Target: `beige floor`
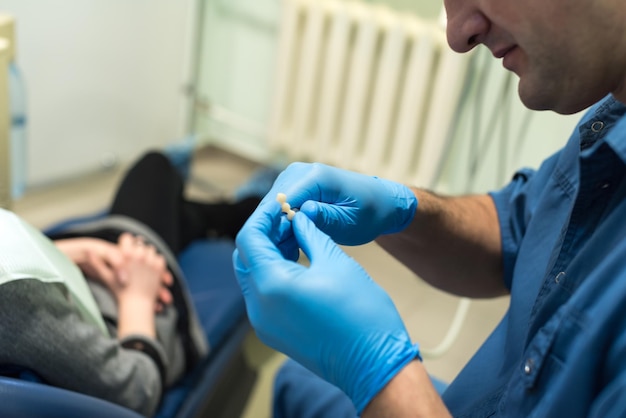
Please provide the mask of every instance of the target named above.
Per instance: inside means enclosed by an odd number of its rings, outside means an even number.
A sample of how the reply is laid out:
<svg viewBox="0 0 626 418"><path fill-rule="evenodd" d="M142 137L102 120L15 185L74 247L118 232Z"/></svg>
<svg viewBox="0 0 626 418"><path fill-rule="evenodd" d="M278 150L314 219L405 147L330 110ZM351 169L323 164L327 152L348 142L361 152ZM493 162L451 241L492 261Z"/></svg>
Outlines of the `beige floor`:
<svg viewBox="0 0 626 418"><path fill-rule="evenodd" d="M425 284L376 245L372 244L346 249L391 295L407 325L413 339L426 349L435 347L442 339L449 327L459 300L436 290ZM34 225L42 228L56 221L71 216L91 213L105 206L110 200L124 168L102 173L95 173L64 184L31 190L21 199L14 204L13 210ZM426 358L425 363L431 374L446 381L452 380L497 323L502 316L508 304L507 297L494 300L472 302L458 338L449 350L439 358ZM256 168L255 164L216 149L204 149L199 151L194 160L192 180L189 195L210 198L230 196L237 186L243 183ZM248 359L259 371L259 378L245 411L244 418L270 418L271 385L273 374L285 357L263 346L252 334L247 345Z"/></svg>

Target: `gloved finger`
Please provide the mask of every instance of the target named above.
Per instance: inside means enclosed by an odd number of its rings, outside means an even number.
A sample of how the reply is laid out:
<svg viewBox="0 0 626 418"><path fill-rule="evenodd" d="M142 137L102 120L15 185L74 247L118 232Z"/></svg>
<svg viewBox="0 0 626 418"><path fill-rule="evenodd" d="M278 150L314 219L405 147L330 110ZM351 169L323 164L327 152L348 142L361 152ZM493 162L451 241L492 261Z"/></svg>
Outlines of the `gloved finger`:
<svg viewBox="0 0 626 418"><path fill-rule="evenodd" d="M259 209L252 214L241 229L236 238L236 247L239 251L239 256L245 268L252 269L256 268L264 263L279 259L283 261L284 257L277 245L280 240L280 229L281 220L279 215L280 211L280 207L276 202L276 205L269 205L264 209Z"/></svg>
<svg viewBox="0 0 626 418"><path fill-rule="evenodd" d="M249 232L245 232L249 227L254 228L263 227L265 232L270 240L277 246L284 258L297 262L299 255L299 248L292 231L291 227L291 223L281 211L279 203L274 199L258 206L254 213L250 216L246 223L238 235L245 235Z"/></svg>
<svg viewBox="0 0 626 418"><path fill-rule="evenodd" d="M253 326L257 325L259 319L258 300L258 293L256 289L255 283L250 270L244 266L243 262L241 259L239 251L235 248L232 257L235 274L245 302L245 306L248 318Z"/></svg>
<svg viewBox="0 0 626 418"><path fill-rule="evenodd" d="M300 248L296 239L293 233L290 225L290 231L289 235L283 240L276 245L285 259L292 261L298 261L300 254ZM292 223L289 220L288 222L290 224Z"/></svg>
<svg viewBox="0 0 626 418"><path fill-rule="evenodd" d="M316 226L307 216L303 216L301 213L297 213L292 220L294 234L300 246L313 265L318 258L327 260L344 255L343 251L340 248L328 235L316 227Z"/></svg>
<svg viewBox="0 0 626 418"><path fill-rule="evenodd" d="M275 310L275 301L297 297L297 292L293 292L293 285L306 269L306 267L294 262L282 259L269 262L251 269L246 267L240 256L240 252L236 249L233 254L233 262L236 276L244 298L248 317L258 337L267 345L283 352L286 348L281 342L281 338L277 339L276 330L276 314L283 315Z"/></svg>
<svg viewBox="0 0 626 418"><path fill-rule="evenodd" d="M283 187L281 191L287 195L287 201L294 207L300 208L302 204L308 200L312 200L327 203L345 205L353 205L355 197L352 193L351 185L361 185L364 181L369 184L373 177L366 175L319 163L308 164L304 163L293 163L277 178L274 188ZM370 197L376 193L374 190L360 188L361 199Z"/></svg>
<svg viewBox="0 0 626 418"><path fill-rule="evenodd" d="M339 203L333 204L318 202L309 200L309 201L304 202L300 208L300 212L306 214L320 229L324 230L327 228L330 230L336 227L351 225L356 225L356 216L359 208L353 207L346 203L344 204Z"/></svg>
<svg viewBox="0 0 626 418"><path fill-rule="evenodd" d="M241 252L236 248L232 257L235 274L247 304L250 308L256 304L256 296L259 292L259 287L264 285L263 281L268 281L280 280L284 276L284 272L288 269L287 264L293 262L282 259L271 262L251 268L247 267L241 257Z"/></svg>
<svg viewBox="0 0 626 418"><path fill-rule="evenodd" d="M308 200L300 206L299 211L304 214L316 224L325 224L327 220L327 214L324 208L324 204L316 201Z"/></svg>
<svg viewBox="0 0 626 418"><path fill-rule="evenodd" d="M299 254L299 248L296 240L293 234L291 223L287 218L286 214L280 213L278 216L277 226L272 229L272 234L270 238L276 245L282 253L284 258L294 261L297 261ZM271 207L280 206L277 202L273 202Z"/></svg>

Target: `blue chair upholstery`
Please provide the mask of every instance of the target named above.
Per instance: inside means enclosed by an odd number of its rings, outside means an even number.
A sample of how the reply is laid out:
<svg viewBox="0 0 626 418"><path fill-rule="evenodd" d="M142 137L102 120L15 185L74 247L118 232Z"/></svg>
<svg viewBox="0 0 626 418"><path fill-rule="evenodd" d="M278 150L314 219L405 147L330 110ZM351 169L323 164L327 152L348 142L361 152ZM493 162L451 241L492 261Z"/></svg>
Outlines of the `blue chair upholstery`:
<svg viewBox="0 0 626 418"><path fill-rule="evenodd" d="M247 365L243 353L244 340L251 329L246 315L244 302L234 274L231 258L235 243L227 239L203 239L194 242L179 255L179 262L188 282L188 286L202 326L206 333L211 349L210 355L190 372L175 386L165 393L160 407L155 416L159 418L188 418L206 416L218 418L240 416L256 378L256 372ZM54 387L39 382L7 376L0 376L0 416L49 417L103 417L135 418L140 416L134 412L106 401ZM69 226L101 217L105 212L72 219L59 223L45 231L50 235Z"/></svg>
<svg viewBox="0 0 626 418"><path fill-rule="evenodd" d="M130 410L100 399L31 381L0 376L0 415L4 417L18 417L41 418L61 417L66 418L82 418L86 417L95 418L140 418L140 415Z"/></svg>

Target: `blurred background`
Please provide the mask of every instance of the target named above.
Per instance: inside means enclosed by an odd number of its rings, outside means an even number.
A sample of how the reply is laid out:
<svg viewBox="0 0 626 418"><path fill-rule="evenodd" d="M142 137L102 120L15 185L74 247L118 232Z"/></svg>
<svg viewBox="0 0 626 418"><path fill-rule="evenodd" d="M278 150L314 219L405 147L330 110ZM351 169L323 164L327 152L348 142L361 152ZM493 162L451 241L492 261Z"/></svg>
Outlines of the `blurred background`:
<svg viewBox="0 0 626 418"><path fill-rule="evenodd" d="M1 73L6 80L0 84L1 203L40 228L64 218L92 212L106 205L125 166L148 149L163 149L174 158L191 156L190 192L211 198L231 196L263 167L281 168L291 161L318 161L450 193L484 192L504 185L519 166L534 167L563 144L580 115L563 116L526 110L517 98L517 81L482 47L462 56L449 50L445 40L445 17L440 0L317 0L36 0L0 0L0 45ZM428 369L436 376L450 382L499 320L507 306L507 299L468 302L432 290L373 244L348 250L393 296L414 339L423 345ZM250 417L268 417L273 372L283 359L250 336L248 356L261 375L245 413Z"/></svg>

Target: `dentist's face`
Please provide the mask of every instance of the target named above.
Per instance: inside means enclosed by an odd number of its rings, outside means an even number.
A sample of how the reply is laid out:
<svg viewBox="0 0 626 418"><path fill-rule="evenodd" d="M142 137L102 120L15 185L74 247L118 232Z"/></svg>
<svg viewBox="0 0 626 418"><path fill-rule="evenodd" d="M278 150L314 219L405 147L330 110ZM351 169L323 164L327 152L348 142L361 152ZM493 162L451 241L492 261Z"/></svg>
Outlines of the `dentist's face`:
<svg viewBox="0 0 626 418"><path fill-rule="evenodd" d="M447 36L449 45L457 52L467 52L480 43L489 48L496 58L502 58L503 66L518 75L520 79L518 87L520 98L528 108L540 110L550 109L562 113L573 113L584 109L611 92L624 94L626 75L626 26L623 22L626 6L623 0L444 0L448 18Z"/></svg>

